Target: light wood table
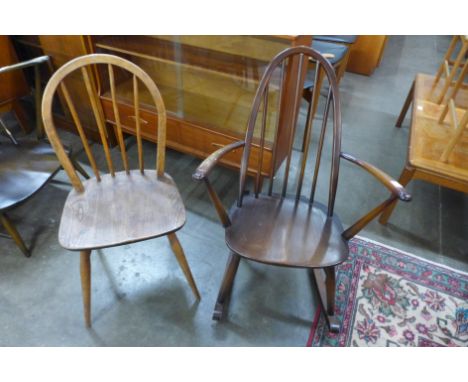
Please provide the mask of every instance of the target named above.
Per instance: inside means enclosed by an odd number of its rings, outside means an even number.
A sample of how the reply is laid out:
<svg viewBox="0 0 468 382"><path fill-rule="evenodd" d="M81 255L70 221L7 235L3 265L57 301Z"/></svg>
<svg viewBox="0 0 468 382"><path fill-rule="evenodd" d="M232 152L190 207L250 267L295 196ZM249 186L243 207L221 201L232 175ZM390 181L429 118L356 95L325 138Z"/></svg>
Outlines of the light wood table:
<svg viewBox="0 0 468 382"><path fill-rule="evenodd" d="M424 74L418 74L415 78L412 117L407 162L400 176L399 183L405 186L413 179L419 179L459 191L468 193L468 135L466 131L459 141L454 147L447 161L444 162L441 158L444 151L453 134L453 129L447 115L442 124L438 122L445 105L430 100L430 93L436 77ZM463 88L458 93L456 99L456 114L460 121L468 106L468 90ZM396 201L386 209L379 220L382 224L386 224L396 204ZM436 95L444 85L441 81L435 91Z"/></svg>

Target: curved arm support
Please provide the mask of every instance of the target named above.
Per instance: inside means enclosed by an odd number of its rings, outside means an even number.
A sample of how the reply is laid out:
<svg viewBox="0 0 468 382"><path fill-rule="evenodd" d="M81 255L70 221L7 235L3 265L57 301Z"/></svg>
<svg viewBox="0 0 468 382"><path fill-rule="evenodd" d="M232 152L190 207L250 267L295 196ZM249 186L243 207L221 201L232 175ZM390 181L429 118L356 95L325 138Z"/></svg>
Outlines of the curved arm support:
<svg viewBox="0 0 468 382"><path fill-rule="evenodd" d="M389 198L380 204L358 220L342 233L342 237L346 240L349 240L362 230L370 222L379 215L398 198L403 201L407 202L411 200L411 196L402 185L385 173L376 167L364 161L358 159L346 153L341 153L340 156L345 159L361 167L378 179L386 188L390 190L391 194L390 198Z"/></svg>
<svg viewBox="0 0 468 382"><path fill-rule="evenodd" d="M349 154L343 152L339 155L343 158L359 166L371 174L383 184L392 194L398 198L403 201L411 201L411 195L406 191L404 187L395 180L387 174L381 170L365 161L358 159Z"/></svg>
<svg viewBox="0 0 468 382"><path fill-rule="evenodd" d="M223 156L236 149L245 145L245 141L238 141L225 146L217 150L211 154L201 163L191 177L195 180L198 181L204 180L208 176L211 171Z"/></svg>
<svg viewBox="0 0 468 382"><path fill-rule="evenodd" d="M211 171L223 156L236 149L245 145L245 141L239 141L225 146L215 151L201 163L191 177L197 181L204 181L211 199L216 209L218 215L223 226L226 227L230 226L231 224L228 214L221 201L218 195L212 186L208 179L208 176Z"/></svg>

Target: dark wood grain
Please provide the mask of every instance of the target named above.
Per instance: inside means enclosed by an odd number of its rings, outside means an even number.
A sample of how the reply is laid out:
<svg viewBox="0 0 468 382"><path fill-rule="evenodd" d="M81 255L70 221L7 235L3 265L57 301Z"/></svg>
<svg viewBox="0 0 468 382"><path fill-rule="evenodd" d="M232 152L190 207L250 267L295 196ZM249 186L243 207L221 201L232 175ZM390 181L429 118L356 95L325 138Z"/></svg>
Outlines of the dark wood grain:
<svg viewBox="0 0 468 382"><path fill-rule="evenodd" d="M310 268L327 267L338 264L346 259L348 255L347 242L341 238L342 228L341 224L336 217L327 217L327 208L317 202L310 206L307 200L296 201L295 198L281 198L276 195L269 196L261 195L257 198L249 195L244 197L243 207L234 207L231 216L232 224L226 230L226 243L232 251L248 259L270 264L285 266Z"/></svg>
<svg viewBox="0 0 468 382"><path fill-rule="evenodd" d="M9 143L5 143L0 144L0 182L1 186L0 199L0 210L5 210L13 207L21 203L38 191L47 183L60 168L60 164L57 159L52 148L48 144L37 141L20 141L18 146Z"/></svg>
<svg viewBox="0 0 468 382"><path fill-rule="evenodd" d="M194 180L204 180L222 223L225 228L226 243L232 253L227 265L214 310L213 318L219 320L223 317L240 258L277 266L306 268L318 274L324 270L326 277L317 282L330 330L338 332L339 328L334 312L335 286L335 266L346 260L348 256L348 240L363 228L384 209L389 202L368 213L345 232L339 219L334 210L341 157L353 162L373 175L397 197L408 201L410 197L403 187L377 168L348 154L341 153L341 107L338 85L335 70L327 59L313 49L303 46L288 49L278 54L266 68L255 95L244 141L240 174L238 202L227 216L219 198L208 180L208 174L221 158L236 146L226 146L205 160L193 175ZM264 117L269 84L277 68L287 69L285 80L281 82L280 94L288 100L280 99L282 105L289 104L288 108L281 107L277 122L283 125L283 133L276 132L273 153L274 162L279 141L283 141L286 158L284 162L285 173L280 195L272 192L273 174L270 174L270 184L267 195L263 194L258 176L252 193L247 187L246 177L259 114ZM303 94L302 81L305 75L303 68L309 59L313 59L323 76L329 82L329 92L322 115L322 123L312 181L311 198L306 198L301 193L304 177L310 175L306 170L306 166L313 121L313 101L309 106L307 115L303 150L299 171L291 171L293 145L296 129L298 106ZM327 206L314 201L314 196L324 143L329 114L332 118L332 143L330 148L332 161L330 170ZM298 187L293 197L288 194L288 179L296 173ZM257 164L261 167L263 157L259 155ZM266 128L263 122L259 129ZM264 135L260 130L261 141Z"/></svg>

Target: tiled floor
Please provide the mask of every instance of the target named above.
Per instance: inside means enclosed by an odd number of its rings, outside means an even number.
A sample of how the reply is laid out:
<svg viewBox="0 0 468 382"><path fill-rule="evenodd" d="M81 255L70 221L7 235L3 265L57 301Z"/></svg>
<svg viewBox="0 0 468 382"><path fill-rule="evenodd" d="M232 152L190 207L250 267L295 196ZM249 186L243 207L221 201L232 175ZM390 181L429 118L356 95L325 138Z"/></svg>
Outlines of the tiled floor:
<svg viewBox="0 0 468 382"><path fill-rule="evenodd" d="M236 346L241 345L302 346L306 342L317 300L310 288L306 272L302 270L274 268L242 261L239 269L226 322L216 323L210 318L228 254L224 241L224 234L203 186L193 182L190 175L201 161L168 149L167 156L167 170L178 184L188 212L187 224L180 232L179 236L202 295L202 302L196 303L165 238L95 252L92 257L93 275L93 329L87 330L83 326L78 254L64 251L57 242L57 229L61 211L69 186L60 182L51 183L27 203L10 213L27 243L34 245L32 258L24 258L11 241L0 237L0 345L40 345L179 346ZM371 77L346 73L341 85L343 108L343 149L378 166L397 178L405 162L408 134L408 118L402 129L395 128L394 124L414 75L418 72L434 73L449 43L449 37L417 36L408 37L396 36L390 38L381 65ZM372 222L362 235L437 262L468 271L468 196L416 180L408 186L414 201L397 207L387 227ZM342 163L336 209L345 226L387 197L387 191L357 167ZM237 173L220 167L212 175L213 182L226 205L233 204L237 191ZM145 147L148 157L154 158L155 146L146 142ZM325 198L325 182L319 182L318 196ZM62 172L56 179L68 181ZM330 162L324 152L324 166ZM135 162L135 145L131 150Z"/></svg>

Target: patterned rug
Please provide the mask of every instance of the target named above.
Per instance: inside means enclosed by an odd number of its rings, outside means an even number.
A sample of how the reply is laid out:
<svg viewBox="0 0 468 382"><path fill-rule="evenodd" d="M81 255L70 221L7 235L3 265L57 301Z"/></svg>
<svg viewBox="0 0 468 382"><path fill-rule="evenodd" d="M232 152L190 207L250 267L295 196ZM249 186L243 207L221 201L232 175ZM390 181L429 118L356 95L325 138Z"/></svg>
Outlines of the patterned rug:
<svg viewBox="0 0 468 382"><path fill-rule="evenodd" d="M468 346L468 335L466 326L468 295L468 274L455 271L372 241L356 237L350 243L350 258L338 267L336 278L337 283L336 312L342 329L339 334L329 333L323 314L318 308L312 327L307 346Z"/></svg>

